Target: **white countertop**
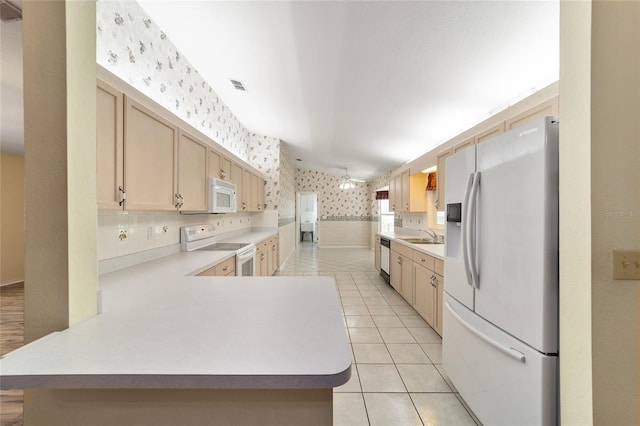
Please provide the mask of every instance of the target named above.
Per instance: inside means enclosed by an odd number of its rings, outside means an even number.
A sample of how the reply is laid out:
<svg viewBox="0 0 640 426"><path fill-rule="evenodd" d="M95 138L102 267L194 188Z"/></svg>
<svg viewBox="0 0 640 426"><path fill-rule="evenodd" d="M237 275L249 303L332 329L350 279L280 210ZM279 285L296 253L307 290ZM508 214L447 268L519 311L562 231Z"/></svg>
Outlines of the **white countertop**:
<svg viewBox="0 0 640 426"><path fill-rule="evenodd" d="M444 244L413 244L406 241L402 240L402 238L418 238L423 237L422 235L418 236L413 234L405 234L393 232L377 232L376 234L419 251L444 261Z"/></svg>
<svg viewBox="0 0 640 426"><path fill-rule="evenodd" d="M103 313L61 332L51 334L8 354L0 360L1 388L326 388L342 385L350 378L351 358L334 280L327 277L197 277L188 274L208 267L229 256L229 252L200 251L176 254L100 276L103 304ZM246 242L259 241L275 233L239 235L232 240Z"/></svg>

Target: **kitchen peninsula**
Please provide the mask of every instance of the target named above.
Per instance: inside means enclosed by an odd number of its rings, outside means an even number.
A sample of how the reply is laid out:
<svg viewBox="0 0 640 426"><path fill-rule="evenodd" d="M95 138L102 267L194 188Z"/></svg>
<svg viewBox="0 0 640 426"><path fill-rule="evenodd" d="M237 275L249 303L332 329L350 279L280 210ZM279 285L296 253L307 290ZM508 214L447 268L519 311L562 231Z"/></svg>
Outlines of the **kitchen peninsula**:
<svg viewBox="0 0 640 426"><path fill-rule="evenodd" d="M100 276L104 312L64 331L50 334L7 355L0 361L1 389L30 389L27 397L37 400L38 412L25 412L25 424L134 424L138 425L199 424L278 424L332 424L332 388L344 384L350 377L351 357L334 280L327 277L247 277L198 277L196 273L212 264L211 251L179 253Z"/></svg>

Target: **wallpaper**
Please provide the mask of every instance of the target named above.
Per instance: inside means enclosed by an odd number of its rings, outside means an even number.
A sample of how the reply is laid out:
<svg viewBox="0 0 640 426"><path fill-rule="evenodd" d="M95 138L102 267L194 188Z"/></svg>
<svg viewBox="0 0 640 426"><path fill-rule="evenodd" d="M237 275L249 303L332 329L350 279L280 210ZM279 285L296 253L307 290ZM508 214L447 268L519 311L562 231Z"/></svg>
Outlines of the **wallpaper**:
<svg viewBox="0 0 640 426"><path fill-rule="evenodd" d="M344 220L370 220L371 211L370 206L370 183L364 183L354 182L355 188L351 190L342 190L337 187L343 179L338 176L332 176L321 172L308 170L296 169L295 177L296 191L301 192L314 192L318 194L318 204L320 220L331 220L335 221Z"/></svg>
<svg viewBox="0 0 640 426"><path fill-rule="evenodd" d="M295 177L296 171L283 145L281 143L280 148L280 197L278 213L279 219L284 221L289 220L295 220L295 197L296 187Z"/></svg>
<svg viewBox="0 0 640 426"><path fill-rule="evenodd" d="M97 63L130 84L174 114L187 122L222 146L242 159L248 161L249 132L245 128L182 54L176 48L158 26L153 22L139 5L133 1L109 1L97 1L96 10L97 37L96 46Z"/></svg>
<svg viewBox="0 0 640 426"><path fill-rule="evenodd" d="M248 151L249 153L248 162L262 173L266 181L265 188L265 209L270 210L278 210L279 203L280 185L279 167L280 159L280 140L276 138L272 138L252 133L249 137Z"/></svg>

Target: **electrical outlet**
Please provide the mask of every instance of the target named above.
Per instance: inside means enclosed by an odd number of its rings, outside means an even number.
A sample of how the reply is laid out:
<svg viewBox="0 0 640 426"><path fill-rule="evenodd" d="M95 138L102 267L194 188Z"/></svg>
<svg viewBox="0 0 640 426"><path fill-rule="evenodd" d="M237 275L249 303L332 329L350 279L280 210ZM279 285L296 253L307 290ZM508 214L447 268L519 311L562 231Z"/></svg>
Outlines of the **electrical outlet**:
<svg viewBox="0 0 640 426"><path fill-rule="evenodd" d="M640 280L640 250L613 250L613 280Z"/></svg>

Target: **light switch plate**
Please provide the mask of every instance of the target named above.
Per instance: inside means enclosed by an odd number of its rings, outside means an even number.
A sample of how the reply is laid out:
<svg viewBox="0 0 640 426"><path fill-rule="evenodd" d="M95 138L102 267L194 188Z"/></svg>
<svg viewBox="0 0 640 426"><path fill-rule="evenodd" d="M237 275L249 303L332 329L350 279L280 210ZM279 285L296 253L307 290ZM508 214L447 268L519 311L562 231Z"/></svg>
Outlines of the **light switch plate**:
<svg viewBox="0 0 640 426"><path fill-rule="evenodd" d="M613 280L640 280L640 250L613 250Z"/></svg>

